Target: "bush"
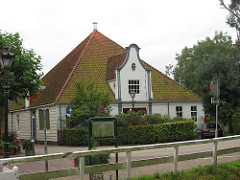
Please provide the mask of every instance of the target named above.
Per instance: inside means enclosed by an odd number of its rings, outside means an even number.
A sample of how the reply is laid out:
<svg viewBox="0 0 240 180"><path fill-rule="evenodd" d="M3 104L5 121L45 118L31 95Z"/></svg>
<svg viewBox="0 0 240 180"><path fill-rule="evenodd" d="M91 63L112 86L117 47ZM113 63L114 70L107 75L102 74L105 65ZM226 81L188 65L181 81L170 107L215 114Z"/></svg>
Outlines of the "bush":
<svg viewBox="0 0 240 180"><path fill-rule="evenodd" d="M233 114L232 121L233 133L236 134L240 134L240 111L239 110L237 111Z"/></svg>
<svg viewBox="0 0 240 180"><path fill-rule="evenodd" d="M154 125L140 126L134 126L125 128L121 127L118 130L118 143L121 144L145 144L160 143L177 141L181 141L193 139L195 137L194 128L195 126L193 121L183 121L179 122L173 122L161 124Z"/></svg>
<svg viewBox="0 0 240 180"><path fill-rule="evenodd" d="M68 129L64 129L63 132L63 141L65 145L75 146L79 146L80 145L84 146L88 145L88 129L86 128L72 128Z"/></svg>
<svg viewBox="0 0 240 180"><path fill-rule="evenodd" d="M22 143L23 149L26 150L33 150L34 148L34 143L30 140L24 140Z"/></svg>
<svg viewBox="0 0 240 180"><path fill-rule="evenodd" d="M17 140L17 135L16 131L10 131L8 134L8 141L10 142L14 142L12 141ZM2 139L4 140L5 138L5 132Z"/></svg>
<svg viewBox="0 0 240 180"><path fill-rule="evenodd" d="M107 164L109 163L110 155L111 154L95 154L97 155L92 155L91 158L91 165ZM90 165L89 158L89 156L86 156L85 161L85 165Z"/></svg>
<svg viewBox="0 0 240 180"><path fill-rule="evenodd" d="M4 148L4 141L2 140L0 140L0 148Z"/></svg>
<svg viewBox="0 0 240 180"><path fill-rule="evenodd" d="M163 123L175 121L172 119L171 119L169 115L162 115L158 113L155 114L148 114L143 117L143 120L147 122L147 124L158 124Z"/></svg>
<svg viewBox="0 0 240 180"><path fill-rule="evenodd" d="M117 118L117 123L118 127L121 126L119 127L124 127L131 126L140 125L144 122L143 115L144 114L146 113L143 111L137 111L139 112L131 111L131 110L126 113L122 113L118 115L115 116L116 120Z"/></svg>
<svg viewBox="0 0 240 180"><path fill-rule="evenodd" d="M121 145L147 144L160 143L178 141L182 141L195 139L196 133L194 132L195 126L194 122L191 120L183 120L176 122L171 122L153 125L139 126L118 127L118 144ZM64 145L88 145L88 129L84 128L77 129L66 129L63 131ZM113 145L113 141L102 141L101 145Z"/></svg>

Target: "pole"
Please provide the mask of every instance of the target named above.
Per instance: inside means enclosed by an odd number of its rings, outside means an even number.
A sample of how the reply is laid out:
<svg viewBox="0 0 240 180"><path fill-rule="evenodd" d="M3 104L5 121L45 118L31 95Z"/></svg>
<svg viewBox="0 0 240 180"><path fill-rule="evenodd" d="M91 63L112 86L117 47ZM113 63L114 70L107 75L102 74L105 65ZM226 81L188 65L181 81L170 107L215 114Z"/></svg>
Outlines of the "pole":
<svg viewBox="0 0 240 180"><path fill-rule="evenodd" d="M216 105L216 125L215 134L215 138L219 137L218 136L218 127L217 129L218 125L218 101L219 103L218 95L219 91L218 93L219 88L218 85L218 80L217 83L217 93L216 102L217 100Z"/></svg>
<svg viewBox="0 0 240 180"><path fill-rule="evenodd" d="M114 142L115 148L118 148L118 142L117 127L117 121L118 120L114 119L114 129L115 143ZM115 162L118 163L118 153L115 153ZM116 180L118 180L118 169L116 169Z"/></svg>
<svg viewBox="0 0 240 180"><path fill-rule="evenodd" d="M44 127L44 153L47 154L48 154L47 148L47 144L46 131L46 110L47 109L43 108L43 113ZM48 172L48 160L45 160L45 172Z"/></svg>
<svg viewBox="0 0 240 180"><path fill-rule="evenodd" d="M134 112L134 98L132 96L132 109Z"/></svg>
<svg viewBox="0 0 240 180"><path fill-rule="evenodd" d="M9 149L8 134L8 91L9 87L7 86L3 86L4 92L4 102L5 116L4 114L5 118L5 135L4 142L5 140L4 145L4 158L9 158ZM8 84L7 80L8 81L7 79L6 79L6 84ZM8 73L6 72L5 72L6 74ZM7 78L7 75L6 76Z"/></svg>

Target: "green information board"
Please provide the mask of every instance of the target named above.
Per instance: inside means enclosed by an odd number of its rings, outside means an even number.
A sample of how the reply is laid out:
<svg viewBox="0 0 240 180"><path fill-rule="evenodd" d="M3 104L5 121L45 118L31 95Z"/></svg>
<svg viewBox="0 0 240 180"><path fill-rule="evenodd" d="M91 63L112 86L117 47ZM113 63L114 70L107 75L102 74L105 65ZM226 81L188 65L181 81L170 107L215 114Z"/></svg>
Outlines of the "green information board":
<svg viewBox="0 0 240 180"><path fill-rule="evenodd" d="M92 137L95 138L114 137L114 121L92 121Z"/></svg>
<svg viewBox="0 0 240 180"><path fill-rule="evenodd" d="M93 142L95 141L102 140L114 140L114 145L117 149L118 145L117 132L117 122L116 118L110 117L99 117L95 118L90 118L88 121L88 126L89 130L88 134L88 149L91 150L93 146ZM118 154L117 152L115 156L116 158L116 164L118 161ZM118 170L116 170L116 179L118 179ZM91 155L89 158L90 166L91 164Z"/></svg>

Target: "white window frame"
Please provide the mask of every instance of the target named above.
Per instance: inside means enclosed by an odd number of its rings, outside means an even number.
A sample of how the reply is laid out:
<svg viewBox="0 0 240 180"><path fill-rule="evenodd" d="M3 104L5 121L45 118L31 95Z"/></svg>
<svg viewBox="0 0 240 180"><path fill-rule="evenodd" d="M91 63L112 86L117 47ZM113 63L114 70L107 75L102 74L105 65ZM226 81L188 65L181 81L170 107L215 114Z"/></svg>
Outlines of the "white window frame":
<svg viewBox="0 0 240 180"><path fill-rule="evenodd" d="M133 91L137 94L140 94L140 80L128 80L128 91L129 93Z"/></svg>
<svg viewBox="0 0 240 180"><path fill-rule="evenodd" d="M197 122L198 118L197 117L197 106L191 106L191 119L195 121L193 122Z"/></svg>

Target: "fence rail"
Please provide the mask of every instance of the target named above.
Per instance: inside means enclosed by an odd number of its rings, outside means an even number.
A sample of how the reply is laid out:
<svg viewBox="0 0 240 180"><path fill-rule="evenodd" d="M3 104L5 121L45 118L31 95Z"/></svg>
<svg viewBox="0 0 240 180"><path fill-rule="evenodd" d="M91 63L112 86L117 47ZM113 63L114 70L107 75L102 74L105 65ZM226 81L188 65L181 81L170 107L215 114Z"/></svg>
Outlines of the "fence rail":
<svg viewBox="0 0 240 180"><path fill-rule="evenodd" d="M80 159L79 168L67 169L36 173L24 174L19 175L19 179L36 179L46 179L62 177L75 175L79 175L80 179L84 179L84 174L90 173L101 172L120 169L126 169L126 178L129 179L131 178L131 168L136 167L140 167L159 164L168 163L173 163L173 173L176 174L177 170L177 165L179 161L184 161L188 160L201 158L212 157L212 165L215 170L217 163L217 155L227 154L240 151L240 146L231 147L219 149L217 147L219 142L232 140L240 138L240 134L236 136L218 138L203 140L188 141L176 142L146 145L125 147L106 149L79 151L64 153L49 154L43 155L25 157L21 157L4 159L0 159L0 163L5 167L9 166L11 164L26 162L30 162L48 160L67 158L73 159L78 158ZM110 164L90 166L85 166L85 157L91 155L99 154L118 153L123 153L124 151L126 154L126 161ZM169 148L169 147L173 147L174 151L173 155L135 161L131 161L132 152L136 151L145 150L165 148ZM179 154L179 147L184 146L202 144L206 144L208 143L212 143L212 151L196 152L184 154Z"/></svg>

